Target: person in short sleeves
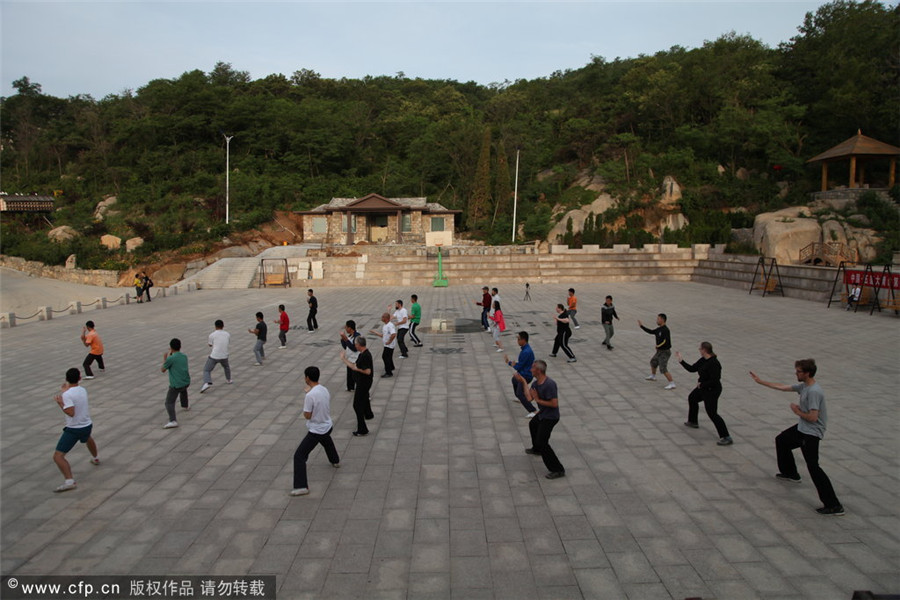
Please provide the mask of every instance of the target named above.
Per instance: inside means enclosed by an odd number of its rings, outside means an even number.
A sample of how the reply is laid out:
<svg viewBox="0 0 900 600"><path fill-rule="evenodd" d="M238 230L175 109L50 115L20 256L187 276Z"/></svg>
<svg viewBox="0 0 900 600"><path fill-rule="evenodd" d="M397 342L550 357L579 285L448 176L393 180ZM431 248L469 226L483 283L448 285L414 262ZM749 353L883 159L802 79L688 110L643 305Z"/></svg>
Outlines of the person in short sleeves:
<svg viewBox="0 0 900 600"><path fill-rule="evenodd" d="M174 337L169 343L169 351L164 354L161 372L168 372L169 380L169 386L165 402L165 406L169 420L162 428L169 429L178 427L175 409L175 400L180 397L181 406L185 410L189 410L188 387L191 382L188 366L188 357L180 351L182 346L180 339Z"/></svg>
<svg viewBox="0 0 900 600"><path fill-rule="evenodd" d="M65 492L76 488L76 483L74 479L70 465L65 455L79 442L86 444L91 456L91 463L96 466L100 463L97 446L92 436L92 421L90 415L87 391L79 383L81 376L80 371L76 368L71 368L66 371L65 382L61 388L61 393L55 396L54 400L65 414L66 423L52 458L64 477L64 482L53 491L56 492Z"/></svg>
<svg viewBox="0 0 900 600"><path fill-rule="evenodd" d="M248 332L256 336L256 339L254 347L255 365L261 367L265 358L265 344L267 340L267 326L262 312L256 312L256 318L257 322L254 328L248 330Z"/></svg>
<svg viewBox="0 0 900 600"><path fill-rule="evenodd" d="M421 306L418 302L418 296L414 294L411 295L410 316L410 330L409 335L414 347L421 347L423 346L422 342L417 333L417 329L421 321Z"/></svg>
<svg viewBox="0 0 900 600"><path fill-rule="evenodd" d="M340 467L340 459L331 436L333 424L330 414L330 395L327 389L319 383L320 372L317 367L312 366L306 368L304 372L306 387L303 409L303 415L306 420L308 432L297 448L293 456L293 488L289 495L296 496L309 495L306 464L309 455L316 446L322 444L329 462L335 468Z"/></svg>
<svg viewBox="0 0 900 600"><path fill-rule="evenodd" d="M354 392L353 407L357 421L357 426L352 435L357 437L368 435L369 431L366 421L375 418L371 408L370 391L373 381L374 365L371 353L367 348L367 341L365 337L357 335L355 342L357 356L355 362L351 362L348 357L346 351L342 351L341 357L347 368L352 370L356 376L356 386Z"/></svg>
<svg viewBox="0 0 900 600"><path fill-rule="evenodd" d="M527 453L540 455L548 471L545 477L549 479L555 479L565 476L565 470L549 443L550 436L554 427L558 424L560 417L557 383L546 375L546 362L542 360L536 360L532 366L533 383L530 392L532 398L538 405L538 414L530 420L529 425L532 447L526 450Z"/></svg>
<svg viewBox="0 0 900 600"><path fill-rule="evenodd" d="M312 289L308 289L308 301L307 299L308 307L307 325L309 332L313 332L318 329L317 317L318 302Z"/></svg>
<svg viewBox="0 0 900 600"><path fill-rule="evenodd" d="M278 307L279 315L279 319L273 322L279 325L279 331L278 336L280 343L279 349L286 349L286 335L290 327L290 319L285 309L285 305L281 304Z"/></svg>
<svg viewBox="0 0 900 600"><path fill-rule="evenodd" d="M382 319L383 326L380 332L374 329L370 330L371 333L382 336L383 348L382 358L385 370L381 377L386 378L392 377L395 366L393 360L393 355L396 344L397 331L391 320L391 315L386 312L382 314Z"/></svg>
<svg viewBox="0 0 900 600"><path fill-rule="evenodd" d="M574 288L568 288L567 309L573 328L577 329L581 328L576 319L577 309L577 299Z"/></svg>
<svg viewBox="0 0 900 600"><path fill-rule="evenodd" d="M91 369L91 365L95 360L101 372L105 370L105 366L103 358L104 348L102 341L99 335L96 331L94 322L89 320L82 329L81 338L83 345L89 348L89 352L83 362L83 366L85 373L85 380L95 379Z"/></svg>
<svg viewBox="0 0 900 600"><path fill-rule="evenodd" d="M404 308L402 300L398 299L394 305L394 312L392 316L392 321L395 325L397 330L397 345L399 348L401 358L408 358L408 349L405 343L405 336L408 334L410 325L409 320L408 311Z"/></svg>
<svg viewBox="0 0 900 600"><path fill-rule="evenodd" d="M213 384L211 373L216 364L221 364L224 370L227 383L232 384L229 354L230 334L224 330L224 323L221 319L214 322L215 330L210 335L208 339L208 344L211 348L210 354L205 364L203 372L203 384L200 390L201 394L207 391Z"/></svg>

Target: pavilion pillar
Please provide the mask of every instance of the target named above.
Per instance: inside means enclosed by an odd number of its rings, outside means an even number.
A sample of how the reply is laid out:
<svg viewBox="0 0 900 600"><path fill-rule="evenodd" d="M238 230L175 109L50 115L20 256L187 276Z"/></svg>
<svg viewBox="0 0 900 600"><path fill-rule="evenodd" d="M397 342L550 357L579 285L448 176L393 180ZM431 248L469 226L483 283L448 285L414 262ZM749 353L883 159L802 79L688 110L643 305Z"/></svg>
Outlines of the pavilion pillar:
<svg viewBox="0 0 900 600"><path fill-rule="evenodd" d="M354 241L353 226L354 222L353 220L355 217L351 211L346 212L347 226L347 245L353 245Z"/></svg>
<svg viewBox="0 0 900 600"><path fill-rule="evenodd" d="M896 158L892 157L890 162L889 179L889 187L893 187L895 185L896 169Z"/></svg>
<svg viewBox="0 0 900 600"><path fill-rule="evenodd" d="M849 187L854 188L858 187L856 180L856 169L857 165L856 156L850 156L850 161Z"/></svg>
<svg viewBox="0 0 900 600"><path fill-rule="evenodd" d="M821 183L821 191L823 192L827 191L828 179L828 163L824 161L822 163L822 169L821 174L822 172Z"/></svg>

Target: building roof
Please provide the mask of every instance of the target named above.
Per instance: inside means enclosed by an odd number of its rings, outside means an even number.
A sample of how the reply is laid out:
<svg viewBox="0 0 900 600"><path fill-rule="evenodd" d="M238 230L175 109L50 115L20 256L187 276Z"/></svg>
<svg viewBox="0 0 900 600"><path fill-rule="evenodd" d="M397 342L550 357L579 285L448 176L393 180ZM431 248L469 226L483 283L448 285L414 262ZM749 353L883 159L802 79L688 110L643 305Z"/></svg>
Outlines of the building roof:
<svg viewBox="0 0 900 600"><path fill-rule="evenodd" d="M427 198L423 197L397 198L388 198L372 193L360 198L332 198L328 203L316 207L308 211L297 211L301 214L326 214L336 212L408 212L412 210L420 210L425 213L437 213L452 214L460 211L448 209L437 203L427 202Z"/></svg>
<svg viewBox="0 0 900 600"><path fill-rule="evenodd" d="M864 155L871 156L896 156L900 155L900 148L879 141L861 134L860 130L856 135L850 138L828 150L808 160L806 163L827 161Z"/></svg>
<svg viewBox="0 0 900 600"><path fill-rule="evenodd" d="M12 195L2 194L0 197L0 211L5 212L52 212L55 200L52 196L24 195Z"/></svg>

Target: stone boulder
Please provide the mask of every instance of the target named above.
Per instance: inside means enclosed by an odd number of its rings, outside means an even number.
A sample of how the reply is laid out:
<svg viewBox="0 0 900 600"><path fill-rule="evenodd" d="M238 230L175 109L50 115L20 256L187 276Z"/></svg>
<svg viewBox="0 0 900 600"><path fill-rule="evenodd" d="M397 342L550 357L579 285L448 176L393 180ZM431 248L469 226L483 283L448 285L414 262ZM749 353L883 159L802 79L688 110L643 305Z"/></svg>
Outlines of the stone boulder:
<svg viewBox="0 0 900 600"><path fill-rule="evenodd" d="M152 277L156 285L165 286L171 285L181 280L186 270L186 263L174 263L163 266L163 267L153 273Z"/></svg>
<svg viewBox="0 0 900 600"><path fill-rule="evenodd" d="M66 258L65 268L70 270L77 268L77 259L75 254L71 254Z"/></svg>
<svg viewBox="0 0 900 600"><path fill-rule="evenodd" d="M50 230L47 235L50 240L58 243L68 241L73 239L79 235L71 226L63 225Z"/></svg>
<svg viewBox="0 0 900 600"><path fill-rule="evenodd" d="M143 238L139 237L129 238L125 243L127 252L132 252L136 249L140 247L144 244Z"/></svg>
<svg viewBox="0 0 900 600"><path fill-rule="evenodd" d="M658 230L662 232L667 228L672 231L677 231L687 226L689 223L688 219L680 212L666 214L664 218L659 221L658 226Z"/></svg>
<svg viewBox="0 0 900 600"><path fill-rule="evenodd" d="M662 194L661 207L668 209L673 209L677 207L677 203L682 199L682 192L680 187L674 177L668 175L663 179L662 190Z"/></svg>
<svg viewBox="0 0 900 600"><path fill-rule="evenodd" d="M116 250L120 248L122 240L118 237L110 234L105 234L100 239L100 243L105 247L110 250Z"/></svg>
<svg viewBox="0 0 900 600"><path fill-rule="evenodd" d="M95 208L94 215L94 219L102 221L109 208L117 202L117 198L114 196L109 196L102 201L98 203Z"/></svg>
<svg viewBox="0 0 900 600"><path fill-rule="evenodd" d="M551 230L548 234L547 240L551 243L556 243L557 237L565 235L567 226L568 219L571 218L573 222L573 233L577 233L583 231L584 227L584 222L590 213L594 213L595 217L616 205L616 201L613 197L606 193L600 193L592 203L570 211L565 214L562 218Z"/></svg>
<svg viewBox="0 0 900 600"><path fill-rule="evenodd" d="M822 228L815 219L801 217L800 215L810 215L810 210L805 207L791 207L774 212L757 215L754 221L753 234L754 245L758 248L762 255L768 258L774 257L781 264L795 264L799 261L800 251L810 243L822 241Z"/></svg>

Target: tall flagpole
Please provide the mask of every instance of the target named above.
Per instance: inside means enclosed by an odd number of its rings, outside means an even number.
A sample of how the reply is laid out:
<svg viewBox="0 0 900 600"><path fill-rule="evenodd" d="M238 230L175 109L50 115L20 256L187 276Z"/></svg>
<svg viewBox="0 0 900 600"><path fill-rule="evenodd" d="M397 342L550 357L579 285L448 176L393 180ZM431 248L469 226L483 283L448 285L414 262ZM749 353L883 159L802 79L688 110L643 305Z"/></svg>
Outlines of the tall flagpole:
<svg viewBox="0 0 900 600"><path fill-rule="evenodd" d="M519 149L517 149L516 162L515 176L514 193L514 205L512 229L512 243L515 244L516 238L516 234L517 226L516 222L517 204L518 173L519 171Z"/></svg>

